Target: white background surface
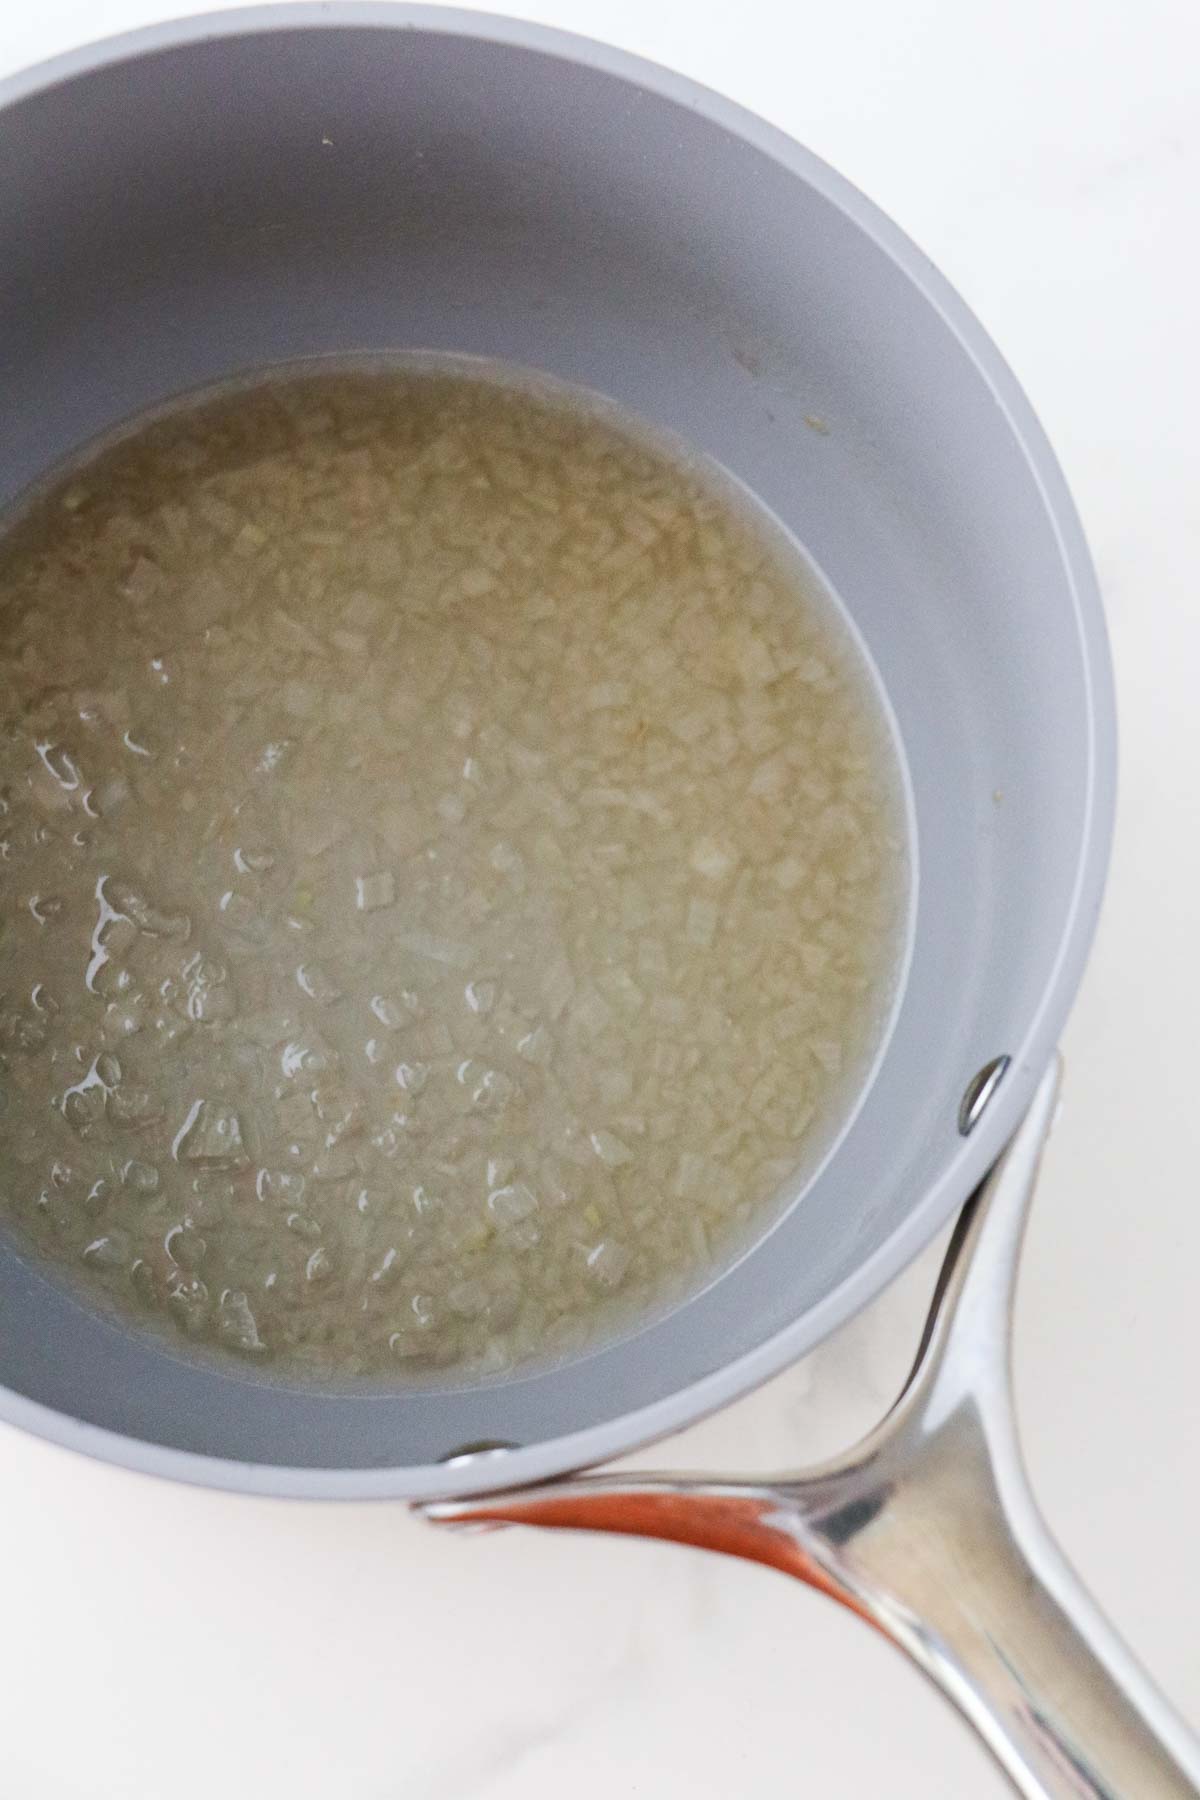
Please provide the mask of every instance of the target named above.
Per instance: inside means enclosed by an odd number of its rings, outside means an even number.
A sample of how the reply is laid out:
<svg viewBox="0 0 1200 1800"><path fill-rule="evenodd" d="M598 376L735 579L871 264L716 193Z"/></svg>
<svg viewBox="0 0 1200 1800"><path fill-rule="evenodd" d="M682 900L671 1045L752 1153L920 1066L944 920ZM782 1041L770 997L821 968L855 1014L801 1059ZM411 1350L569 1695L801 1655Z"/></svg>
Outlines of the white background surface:
<svg viewBox="0 0 1200 1800"><path fill-rule="evenodd" d="M521 10L665 61L750 105L809 144L891 211L973 303L1024 381L1062 458L1088 527L1109 609L1122 719L1122 791L1115 865L1099 942L1067 1039L1068 1095L1031 1226L1018 1314L1018 1400L1031 1469L1052 1524L1102 1602L1181 1708L1200 1723L1200 1643L1197 1639L1200 1327L1200 1080L1197 1075L1200 679L1200 354L1200 10L1192 0L686 0L548 0ZM98 1466L0 1427L0 1516L5 1521L0 1652L0 1787L15 1800L558 1800L731 1800L766 1790L825 1799L997 1800L1007 1791L964 1730L892 1651L826 1602L766 1572L662 1546L513 1534L447 1541L395 1508L260 1502L180 1489ZM801 1366L655 1458L747 1471L800 1462L839 1446L878 1415L904 1371L937 1261L928 1256L893 1292ZM9 0L0 14L3 71L172 10L165 0Z"/></svg>

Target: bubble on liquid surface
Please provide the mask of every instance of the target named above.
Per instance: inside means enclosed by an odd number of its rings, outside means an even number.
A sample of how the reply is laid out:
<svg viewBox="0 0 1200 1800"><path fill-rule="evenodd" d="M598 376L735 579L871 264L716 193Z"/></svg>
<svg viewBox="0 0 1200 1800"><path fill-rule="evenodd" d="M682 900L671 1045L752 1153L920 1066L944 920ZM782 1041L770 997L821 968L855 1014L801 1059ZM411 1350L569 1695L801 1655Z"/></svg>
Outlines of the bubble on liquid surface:
<svg viewBox="0 0 1200 1800"><path fill-rule="evenodd" d="M172 1153L177 1161L212 1170L221 1170L239 1167L247 1161L239 1113L235 1108L222 1102L199 1099L193 1101L172 1143Z"/></svg>

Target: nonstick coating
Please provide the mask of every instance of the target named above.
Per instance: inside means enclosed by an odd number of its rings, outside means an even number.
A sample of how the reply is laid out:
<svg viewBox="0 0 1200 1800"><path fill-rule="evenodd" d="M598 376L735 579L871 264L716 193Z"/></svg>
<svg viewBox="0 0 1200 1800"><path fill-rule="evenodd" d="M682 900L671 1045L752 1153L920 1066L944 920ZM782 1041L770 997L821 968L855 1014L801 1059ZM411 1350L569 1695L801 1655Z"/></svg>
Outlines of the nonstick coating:
<svg viewBox="0 0 1200 1800"><path fill-rule="evenodd" d="M712 453L777 511L831 579L867 642L896 712L911 774L921 865L913 959L901 1011L879 1074L849 1134L816 1183L762 1244L704 1294L624 1341L548 1372L456 1391L311 1392L193 1361L92 1311L0 1244L0 1416L138 1468L232 1487L289 1494L423 1496L527 1480L605 1458L695 1419L804 1353L880 1289L966 1197L1014 1127L1062 1027L1093 928L1109 846L1115 735L1106 636L1088 556L1064 482L1026 401L979 325L917 250L860 195L803 149L728 102L650 64L534 25L425 8L284 6L169 24L84 50L0 86L0 502L116 420L200 382L311 353L422 347L504 356L604 391ZM961 1094L980 1065L1004 1053L1013 1065L969 1139L957 1127ZM440 1460L481 1439L515 1443L510 1454L447 1470Z"/></svg>

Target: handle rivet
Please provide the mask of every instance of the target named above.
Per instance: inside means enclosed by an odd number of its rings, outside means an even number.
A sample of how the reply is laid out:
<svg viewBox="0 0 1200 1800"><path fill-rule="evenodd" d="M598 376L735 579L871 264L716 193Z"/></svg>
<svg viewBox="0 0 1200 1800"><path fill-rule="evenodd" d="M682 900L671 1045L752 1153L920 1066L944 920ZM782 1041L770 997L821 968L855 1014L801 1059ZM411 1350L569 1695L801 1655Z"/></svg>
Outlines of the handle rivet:
<svg viewBox="0 0 1200 1800"><path fill-rule="evenodd" d="M448 1467L459 1466L499 1456L519 1447L512 1442L500 1440L480 1440L465 1444L439 1458L439 1463Z"/></svg>
<svg viewBox="0 0 1200 1800"><path fill-rule="evenodd" d="M1011 1056L1001 1054L985 1064L969 1082L963 1095L958 1114L958 1129L963 1136L969 1135L985 1111L1011 1063Z"/></svg>

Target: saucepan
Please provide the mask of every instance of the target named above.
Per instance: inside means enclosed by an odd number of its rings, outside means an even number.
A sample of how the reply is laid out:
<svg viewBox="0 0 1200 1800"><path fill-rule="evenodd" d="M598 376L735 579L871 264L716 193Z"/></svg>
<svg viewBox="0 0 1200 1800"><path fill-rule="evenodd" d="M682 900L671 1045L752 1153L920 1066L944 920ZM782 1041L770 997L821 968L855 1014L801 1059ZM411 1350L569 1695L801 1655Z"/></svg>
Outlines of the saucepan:
<svg viewBox="0 0 1200 1800"><path fill-rule="evenodd" d="M62 1443L150 1472L262 1494L407 1498L443 1519L508 1519L656 1534L753 1556L827 1589L895 1638L946 1688L1027 1794L1153 1796L1196 1792L1200 1753L1079 1591L1039 1522L1021 1474L1006 1386L1007 1308L1023 1212L1054 1101L1055 1047L1093 931L1108 851L1114 787L1114 717L1104 626L1089 559L1064 482L1028 404L980 326L917 249L844 180L772 128L688 81L605 48L530 25L434 8L285 6L175 22L73 53L0 86L0 503L116 421L208 381L308 354L419 347L504 357L604 392L707 452L753 490L803 542L853 615L891 699L907 761L920 877L911 958L889 1045L850 1130L829 1162L758 1246L694 1298L617 1341L557 1365L458 1388L315 1390L188 1358L96 1311L0 1242L0 1414ZM881 1429L838 1465L765 1483L571 1476L693 1421L797 1359L874 1295L964 1206L914 1379Z"/></svg>

